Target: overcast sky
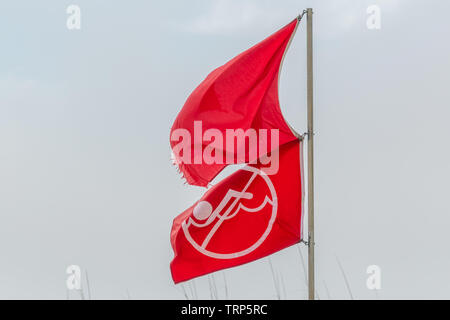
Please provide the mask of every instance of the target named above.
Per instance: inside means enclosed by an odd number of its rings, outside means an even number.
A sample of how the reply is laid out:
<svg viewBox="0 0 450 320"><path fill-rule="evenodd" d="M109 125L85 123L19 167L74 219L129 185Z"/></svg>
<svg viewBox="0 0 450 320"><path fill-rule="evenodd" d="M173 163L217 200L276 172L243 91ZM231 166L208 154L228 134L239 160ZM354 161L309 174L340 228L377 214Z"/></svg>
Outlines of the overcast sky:
<svg viewBox="0 0 450 320"><path fill-rule="evenodd" d="M184 299L182 288L173 284L168 267L173 254L168 240L172 219L201 197L204 189L185 185L170 161L169 130L189 93L215 68L291 21L306 7L314 7L315 64L317 292L320 298L350 298L338 261L345 271L353 296L358 299L450 298L449 212L450 136L449 116L450 32L450 3L442 0L295 0L213 0L169 1L43 0L39 1L9 0L0 4L0 298L53 299L79 298L78 293L66 291L66 267L75 264L88 274L93 299L153 298ZM301 23L284 63L280 85L281 105L284 115L298 132L305 132L306 103L305 24ZM273 299L277 297L267 258L214 275L221 298L225 298L224 275L228 285L229 298ZM284 284L282 298L306 299L307 289L300 257L296 245L271 256L275 271ZM377 293L366 288L366 267L374 264L382 268L382 288ZM81 30L66 29L66 7L72 3L81 7ZM381 10L381 30L369 30L366 25L368 5L378 4ZM210 298L207 276L194 280L199 298ZM301 246L302 257L306 260L307 251ZM192 284L184 285L188 292Z"/></svg>

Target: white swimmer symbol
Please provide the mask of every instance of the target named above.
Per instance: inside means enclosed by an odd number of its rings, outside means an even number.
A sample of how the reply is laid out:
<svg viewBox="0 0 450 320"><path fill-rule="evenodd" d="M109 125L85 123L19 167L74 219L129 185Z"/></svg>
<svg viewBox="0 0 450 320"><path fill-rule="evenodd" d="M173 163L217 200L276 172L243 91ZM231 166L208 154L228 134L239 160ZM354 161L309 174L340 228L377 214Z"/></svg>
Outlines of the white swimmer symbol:
<svg viewBox="0 0 450 320"><path fill-rule="evenodd" d="M230 189L226 194L215 210L213 210L212 205L207 201L201 201L193 208L193 216L198 220L206 222L198 223L191 218L181 224L186 237L191 244L200 252L211 257L221 259L231 259L246 255L254 250L261 245L271 231L277 212L277 198L275 189L269 177L262 171L253 167L248 166L242 169L253 173L241 192ZM244 250L234 253L229 253L225 254L212 252L206 249L207 245L222 223L226 220L233 218L241 209L248 212L257 212L263 209L268 203L272 206L272 213L266 229L260 238L251 246ZM261 204L256 208L251 208L245 207L242 203L238 203L240 199L253 199L253 194L246 191L258 175L262 177L269 188L271 195L271 200L267 195ZM188 228L192 225L199 228L205 227L211 224L217 217L218 219L200 246L191 236ZM227 208L223 214L220 214L223 210L234 197L234 202ZM239 205L236 210L232 212L237 204Z"/></svg>

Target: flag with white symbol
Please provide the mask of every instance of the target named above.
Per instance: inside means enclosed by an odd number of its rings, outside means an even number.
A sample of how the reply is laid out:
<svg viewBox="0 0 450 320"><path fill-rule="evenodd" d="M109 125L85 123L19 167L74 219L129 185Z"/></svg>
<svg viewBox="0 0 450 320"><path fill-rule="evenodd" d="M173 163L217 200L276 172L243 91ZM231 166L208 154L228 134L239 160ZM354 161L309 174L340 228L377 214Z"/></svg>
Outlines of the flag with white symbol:
<svg viewBox="0 0 450 320"><path fill-rule="evenodd" d="M301 239L302 193L302 140L297 140L279 147L279 171L275 174L266 174L264 166L257 164L248 166L234 173L210 188L198 202L174 219L171 235L171 242L175 255L171 265L172 276L175 283L184 281L219 270L239 265L264 257L289 246L298 243Z"/></svg>

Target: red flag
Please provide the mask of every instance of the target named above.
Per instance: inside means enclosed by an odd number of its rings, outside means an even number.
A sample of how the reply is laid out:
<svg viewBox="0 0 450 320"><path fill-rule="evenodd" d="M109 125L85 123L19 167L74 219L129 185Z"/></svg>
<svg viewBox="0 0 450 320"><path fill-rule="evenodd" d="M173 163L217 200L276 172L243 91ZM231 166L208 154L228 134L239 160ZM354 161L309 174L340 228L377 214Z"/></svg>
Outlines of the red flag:
<svg viewBox="0 0 450 320"><path fill-rule="evenodd" d="M215 271L243 264L263 257L299 242L301 238L301 224L303 192L301 180L303 176L302 163L302 140L296 140L281 146L279 154L279 171L269 176L261 165L250 165L236 172L209 189L200 200L180 215L174 219L171 235L171 242L175 255L171 265L172 276L175 283L183 281Z"/></svg>
<svg viewBox="0 0 450 320"><path fill-rule="evenodd" d="M280 108L278 94L278 81L281 63L289 43L297 27L298 19L296 19L277 32L234 58L224 65L211 72L203 82L192 92L175 121L171 130L171 143L176 163L189 184L203 186L207 186L222 169L229 164L229 160L233 159L233 163L248 163L263 155L269 151L277 149L281 145L297 139L296 135L287 124L282 115ZM245 152L241 158L238 153L245 149L245 140L240 140L232 144L230 148L225 144L229 142L216 138L220 134L226 138L226 129L243 129L268 130L277 129L277 136L270 135L266 138L268 144L267 148L260 148L253 144ZM215 152L214 156L217 161L204 163L203 154L208 145L214 141Z"/></svg>

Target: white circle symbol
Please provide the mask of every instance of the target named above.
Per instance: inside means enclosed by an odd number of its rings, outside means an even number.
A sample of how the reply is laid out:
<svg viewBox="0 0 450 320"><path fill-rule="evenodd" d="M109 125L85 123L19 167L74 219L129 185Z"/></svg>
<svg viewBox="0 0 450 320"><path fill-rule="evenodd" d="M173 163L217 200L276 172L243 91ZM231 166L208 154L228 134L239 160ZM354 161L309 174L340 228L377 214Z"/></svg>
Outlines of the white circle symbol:
<svg viewBox="0 0 450 320"><path fill-rule="evenodd" d="M193 212L193 214L196 219L200 220L204 220L208 218L211 214L213 210L212 205L207 201L201 201L194 207Z"/></svg>

